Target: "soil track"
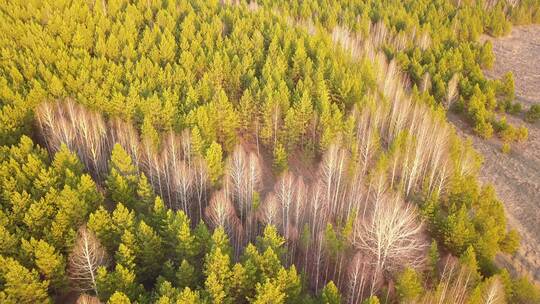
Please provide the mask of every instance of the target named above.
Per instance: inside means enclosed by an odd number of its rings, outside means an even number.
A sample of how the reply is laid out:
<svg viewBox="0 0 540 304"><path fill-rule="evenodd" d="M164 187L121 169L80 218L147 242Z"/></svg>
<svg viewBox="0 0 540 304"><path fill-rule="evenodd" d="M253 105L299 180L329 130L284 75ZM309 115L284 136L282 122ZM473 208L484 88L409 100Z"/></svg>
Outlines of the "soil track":
<svg viewBox="0 0 540 304"><path fill-rule="evenodd" d="M485 141L473 135L463 122L453 115L449 115L449 119L454 123L463 136L472 138L475 148L484 156L484 162L480 174L481 182L494 184L498 195L504 201L510 226L518 230L522 237L521 247L515 256L498 256L498 262L507 266L519 273L528 273L538 284L540 280L540 123L528 124L523 121L523 116L507 116L508 121L514 125L525 124L529 131L529 140L525 143L513 146L511 152L507 155L501 153L501 142L496 139ZM540 103L540 25L514 28L509 36L500 39L486 38L491 40L496 58L494 69L485 72L488 77L498 78L508 71L512 71L515 79L516 100L522 103L526 111L532 103Z"/></svg>

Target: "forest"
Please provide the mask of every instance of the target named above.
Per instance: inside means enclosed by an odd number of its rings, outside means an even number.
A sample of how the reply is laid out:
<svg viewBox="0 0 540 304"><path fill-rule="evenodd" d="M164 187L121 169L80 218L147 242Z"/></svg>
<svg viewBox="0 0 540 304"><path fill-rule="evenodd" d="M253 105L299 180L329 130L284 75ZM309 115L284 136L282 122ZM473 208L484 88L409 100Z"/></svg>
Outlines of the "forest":
<svg viewBox="0 0 540 304"><path fill-rule="evenodd" d="M0 0L0 303L316 303L327 304L350 303L540 303L540 288L525 275L513 273L495 261L498 255L513 255L520 246L520 234L508 225L504 207L492 186L477 179L482 160L469 141L460 137L446 115L459 115L481 139L495 136L507 145L528 140L527 126L508 124L504 116L525 112L515 99L513 74L509 73L500 79L487 79L483 71L494 66L491 42L480 42L480 35L506 36L513 25L540 23L540 2L536 0L305 0L301 1L189 0ZM538 104L524 114L531 124L540 117Z"/></svg>

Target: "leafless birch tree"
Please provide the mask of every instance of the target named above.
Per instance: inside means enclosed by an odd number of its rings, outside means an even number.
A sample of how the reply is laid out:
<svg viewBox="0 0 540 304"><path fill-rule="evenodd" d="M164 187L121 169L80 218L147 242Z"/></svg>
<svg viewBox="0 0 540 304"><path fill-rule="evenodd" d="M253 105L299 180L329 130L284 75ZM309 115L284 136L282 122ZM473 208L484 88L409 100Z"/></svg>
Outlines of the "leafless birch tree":
<svg viewBox="0 0 540 304"><path fill-rule="evenodd" d="M422 236L423 226L419 219L416 211L412 205L406 204L398 197L388 197L370 206L369 214L365 217L360 215L356 220L353 240L355 247L371 258L376 272L385 273L383 272L392 271L404 265L415 267L419 266L423 261L424 254L423 253L427 245Z"/></svg>
<svg viewBox="0 0 540 304"><path fill-rule="evenodd" d="M96 281L97 271L98 267L106 265L108 260L105 249L100 243L94 234L83 226L79 229L76 243L69 257L69 278L80 292L93 291L97 296L98 292Z"/></svg>

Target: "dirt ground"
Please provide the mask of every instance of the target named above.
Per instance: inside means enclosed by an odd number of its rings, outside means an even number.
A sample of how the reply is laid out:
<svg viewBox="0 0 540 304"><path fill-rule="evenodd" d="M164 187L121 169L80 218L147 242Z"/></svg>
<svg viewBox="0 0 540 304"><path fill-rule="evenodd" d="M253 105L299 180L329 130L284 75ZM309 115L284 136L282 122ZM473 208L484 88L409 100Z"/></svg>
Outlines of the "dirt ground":
<svg viewBox="0 0 540 304"><path fill-rule="evenodd" d="M450 119L456 126L459 132L464 136L472 138L475 148L485 157L480 176L481 181L494 184L498 195L504 201L510 226L518 230L522 237L521 247L515 256L498 256L498 262L519 273L528 273L536 282L540 284L540 121L533 125L525 122L522 115L507 117L509 123L517 126L523 124L529 129L529 140L525 143L518 145L514 144L511 152L507 155L501 153L501 142L495 138L488 141L482 140L473 135L463 122L454 116L450 115ZM499 77L508 71L514 72L516 95L516 100L522 103L524 110L528 109L532 103L540 103L540 25L514 28L509 36L497 39L489 38L483 38L492 40L496 61L493 69L485 72L488 77Z"/></svg>

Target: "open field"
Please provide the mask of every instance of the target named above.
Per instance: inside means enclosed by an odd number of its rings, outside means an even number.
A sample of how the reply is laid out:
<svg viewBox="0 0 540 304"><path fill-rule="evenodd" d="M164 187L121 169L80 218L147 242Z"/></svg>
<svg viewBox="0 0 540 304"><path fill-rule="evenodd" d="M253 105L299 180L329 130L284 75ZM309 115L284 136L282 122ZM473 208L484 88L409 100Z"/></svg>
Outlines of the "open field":
<svg viewBox="0 0 540 304"><path fill-rule="evenodd" d="M494 184L499 197L504 201L510 225L519 230L522 236L522 246L514 258L500 257L499 262L511 265L517 272L528 272L536 281L540 283L540 123L532 124L525 123L522 116L507 116L508 122L516 125L525 124L529 130L529 140L523 144L515 144L508 155L501 153L501 142L497 138L486 141L474 136L462 121L453 116L449 118L458 128L459 132L465 136L472 138L475 148L485 157L480 176L482 182ZM529 108L531 104L540 102L540 25L514 28L509 36L500 39L484 38L492 40L496 60L494 68L486 73L490 77L499 77L508 71L512 71L515 77L516 99L523 104L525 110Z"/></svg>

